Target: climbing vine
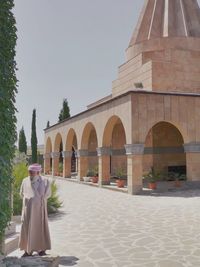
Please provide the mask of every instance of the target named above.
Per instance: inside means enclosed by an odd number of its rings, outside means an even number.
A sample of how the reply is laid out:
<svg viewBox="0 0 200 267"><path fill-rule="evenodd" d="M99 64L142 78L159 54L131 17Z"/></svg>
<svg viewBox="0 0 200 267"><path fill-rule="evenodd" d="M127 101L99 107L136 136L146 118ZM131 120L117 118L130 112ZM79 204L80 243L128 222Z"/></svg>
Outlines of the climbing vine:
<svg viewBox="0 0 200 267"><path fill-rule="evenodd" d="M14 6L14 0L1 0L0 3L0 241L1 241L6 227L10 219L11 215L11 197L12 175L12 161L14 156L16 136L16 116L15 99L17 91L16 65L15 58L15 50L17 38L16 22L13 14L12 10Z"/></svg>

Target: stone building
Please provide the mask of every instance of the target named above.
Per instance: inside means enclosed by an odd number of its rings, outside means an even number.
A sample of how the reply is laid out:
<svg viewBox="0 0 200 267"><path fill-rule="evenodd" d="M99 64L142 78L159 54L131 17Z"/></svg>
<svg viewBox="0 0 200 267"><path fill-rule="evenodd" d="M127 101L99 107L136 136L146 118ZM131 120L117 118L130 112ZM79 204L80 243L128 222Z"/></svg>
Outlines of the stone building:
<svg viewBox="0 0 200 267"><path fill-rule="evenodd" d="M200 180L200 11L197 0L146 0L134 32L126 52L126 62L119 67L119 74L112 86L112 94L88 106L87 110L49 128L45 130L45 152L44 156L45 172L55 175L59 172L59 163L63 162L63 177L70 177L72 172L77 172L80 180L84 177L89 169L98 166L99 180L99 186L109 184L111 175L121 168L127 175L128 193L133 194L141 190L143 173L148 171L152 167L167 172L174 169L187 173L187 180L193 181Z"/></svg>

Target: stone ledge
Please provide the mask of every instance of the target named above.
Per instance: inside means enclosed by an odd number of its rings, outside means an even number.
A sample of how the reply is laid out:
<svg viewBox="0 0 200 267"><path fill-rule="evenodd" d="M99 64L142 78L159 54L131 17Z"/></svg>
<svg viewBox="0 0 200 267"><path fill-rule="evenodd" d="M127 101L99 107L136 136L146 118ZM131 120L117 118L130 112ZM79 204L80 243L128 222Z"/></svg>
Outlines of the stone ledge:
<svg viewBox="0 0 200 267"><path fill-rule="evenodd" d="M31 267L57 267L59 266L60 258L59 256L44 256L46 257L32 256L34 257L30 257L22 258L12 257L0 258L0 266L3 267L22 267L26 266Z"/></svg>
<svg viewBox="0 0 200 267"><path fill-rule="evenodd" d="M16 233L12 234L8 236L6 236L5 241L4 250L4 254L7 255L12 252L18 248L19 238L19 233Z"/></svg>

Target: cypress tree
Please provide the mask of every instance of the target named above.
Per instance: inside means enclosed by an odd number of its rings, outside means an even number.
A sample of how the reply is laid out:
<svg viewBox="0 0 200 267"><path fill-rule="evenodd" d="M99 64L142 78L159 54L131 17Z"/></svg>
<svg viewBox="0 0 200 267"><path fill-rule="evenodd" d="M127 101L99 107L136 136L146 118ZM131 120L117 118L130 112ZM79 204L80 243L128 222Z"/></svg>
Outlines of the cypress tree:
<svg viewBox="0 0 200 267"><path fill-rule="evenodd" d="M19 147L18 147L20 152L22 153L25 152L23 153L27 154L27 143L25 134L23 126L19 133Z"/></svg>
<svg viewBox="0 0 200 267"><path fill-rule="evenodd" d="M37 140L36 125L36 109L33 110L32 119L32 126L31 141L32 157L32 163L37 163Z"/></svg>
<svg viewBox="0 0 200 267"><path fill-rule="evenodd" d="M63 106L60 112L59 117L59 122L60 122L68 118L70 118L70 109L68 104L68 100L66 99L64 99L63 102Z"/></svg>
<svg viewBox="0 0 200 267"><path fill-rule="evenodd" d="M16 54L15 50L17 38L16 31L16 22L12 10L14 6L14 0L4 0L0 2L0 123L1 121L0 128L0 245L3 237L4 231L10 219L11 215L11 207L10 203L11 199L12 167L12 160L14 156L15 150L15 143L17 135L16 130L16 115L15 100L17 92L16 64L15 59Z"/></svg>

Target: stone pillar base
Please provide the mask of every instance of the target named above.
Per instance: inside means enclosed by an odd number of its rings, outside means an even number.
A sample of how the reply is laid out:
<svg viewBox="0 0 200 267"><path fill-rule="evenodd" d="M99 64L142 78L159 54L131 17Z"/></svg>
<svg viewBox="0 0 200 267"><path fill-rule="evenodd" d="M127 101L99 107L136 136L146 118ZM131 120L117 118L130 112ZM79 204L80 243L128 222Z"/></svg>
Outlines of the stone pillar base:
<svg viewBox="0 0 200 267"><path fill-rule="evenodd" d="M127 164L128 184L128 193L133 195L136 194L141 193L141 192L143 189L143 182L142 178L143 174L143 160L144 144L130 144L132 145L127 145L125 146L127 155Z"/></svg>

